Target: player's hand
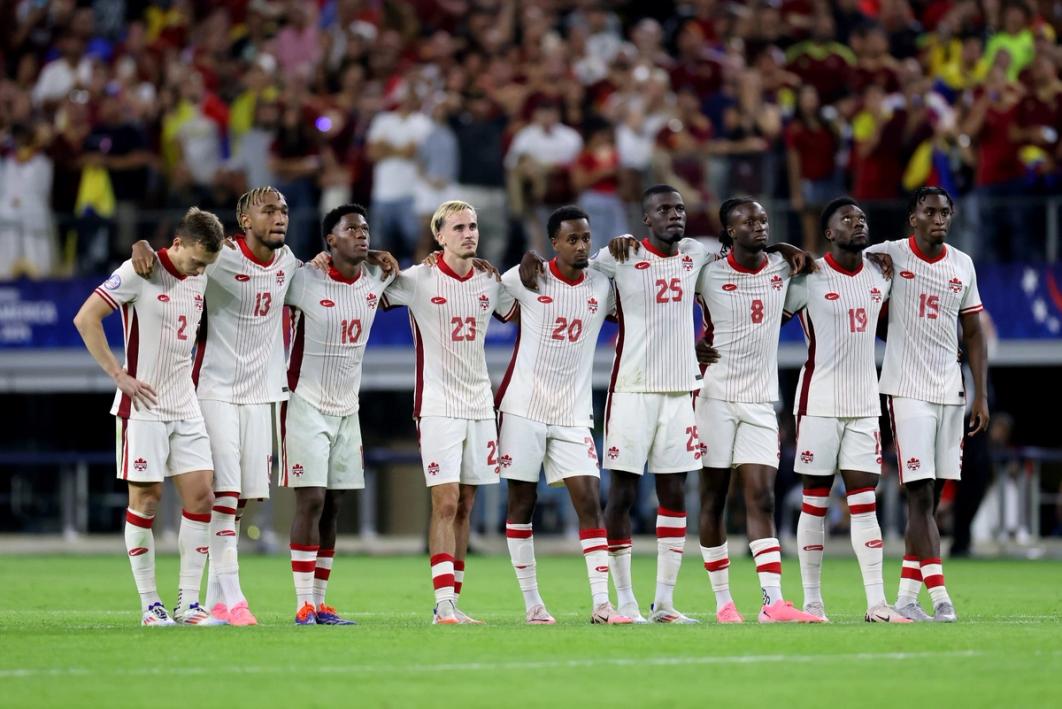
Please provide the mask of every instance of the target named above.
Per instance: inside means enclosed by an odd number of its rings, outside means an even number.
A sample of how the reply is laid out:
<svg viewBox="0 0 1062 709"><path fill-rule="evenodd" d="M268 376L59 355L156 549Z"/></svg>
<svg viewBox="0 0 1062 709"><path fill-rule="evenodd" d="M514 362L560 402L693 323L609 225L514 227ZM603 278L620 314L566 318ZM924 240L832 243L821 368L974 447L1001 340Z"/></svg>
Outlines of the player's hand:
<svg viewBox="0 0 1062 709"><path fill-rule="evenodd" d="M866 253L866 258L880 269L884 278L891 279L893 274L893 262L890 255L883 253Z"/></svg>
<svg viewBox="0 0 1062 709"><path fill-rule="evenodd" d="M986 398L982 397L978 397L974 402L970 416L970 420L972 428L967 435L971 437L987 430L990 418L988 406Z"/></svg>
<svg viewBox="0 0 1062 709"><path fill-rule="evenodd" d="M624 263L629 257L632 246L635 252L640 251L641 245L635 237L629 234L614 237L608 244L609 252L618 263Z"/></svg>
<svg viewBox="0 0 1062 709"><path fill-rule="evenodd" d="M400 266L395 258L389 251L381 250L369 250L367 255L366 262L370 265L380 267L385 275L389 276L398 274L400 270Z"/></svg>
<svg viewBox="0 0 1062 709"><path fill-rule="evenodd" d="M720 355L718 351L709 344L707 340L703 338L696 343L695 351L698 363L708 365L716 363L720 360Z"/></svg>
<svg viewBox="0 0 1062 709"><path fill-rule="evenodd" d="M132 254L131 263L136 273L142 277L146 278L150 276L153 270L156 259L156 254L148 242L143 239L134 243L132 247Z"/></svg>
<svg viewBox="0 0 1062 709"><path fill-rule="evenodd" d="M421 264L431 268L436 266L440 253L440 252L436 250L428 253L422 261Z"/></svg>
<svg viewBox="0 0 1062 709"><path fill-rule="evenodd" d="M331 265L332 261L331 255L327 252L321 252L308 262L308 265L321 271L327 271Z"/></svg>
<svg viewBox="0 0 1062 709"><path fill-rule="evenodd" d="M813 273L817 271L818 267L813 256L809 253L790 244L786 243L770 244L766 249L766 253L780 253L785 259L790 267L790 275L796 275L802 273Z"/></svg>
<svg viewBox="0 0 1062 709"><path fill-rule="evenodd" d="M478 258L472 258L472 264L474 269L479 271L493 275L496 281L500 283L501 281L501 275L494 265L486 259Z"/></svg>
<svg viewBox="0 0 1062 709"><path fill-rule="evenodd" d="M519 267L519 273L522 284L530 290L537 291L539 277L544 274L545 269L544 266L545 261L533 251L529 251L524 254L521 260Z"/></svg>
<svg viewBox="0 0 1062 709"><path fill-rule="evenodd" d="M224 238L222 243L225 247L233 250L237 248L236 242L234 238L230 236Z"/></svg>
<svg viewBox="0 0 1062 709"><path fill-rule="evenodd" d="M115 378L116 384L121 391L130 398L136 411L143 409L148 410L158 403L156 392L147 384L136 379L123 368Z"/></svg>

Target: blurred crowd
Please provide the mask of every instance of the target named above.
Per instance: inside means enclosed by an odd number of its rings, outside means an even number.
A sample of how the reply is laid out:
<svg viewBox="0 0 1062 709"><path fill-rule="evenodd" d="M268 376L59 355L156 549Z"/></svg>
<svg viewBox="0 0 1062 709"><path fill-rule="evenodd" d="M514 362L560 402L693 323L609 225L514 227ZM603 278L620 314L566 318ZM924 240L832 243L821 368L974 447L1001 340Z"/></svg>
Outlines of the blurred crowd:
<svg viewBox="0 0 1062 709"><path fill-rule="evenodd" d="M876 238L897 238L905 227L901 198L916 186L932 182L959 196L965 247L982 259L1042 260L1049 224L1057 230L1062 159L1061 0L820 0L603 2L599 0L71 0L17 0L0 4L4 76L0 89L0 276L105 271L139 238L164 239L175 222L172 213L193 204L214 210L233 227L235 198L249 187L272 183L284 193L293 212L289 243L303 259L319 250L318 215L351 199L369 205L375 245L412 258L431 246L426 220L439 201L460 196L479 208L482 256L506 264L527 246L545 249L544 216L558 204L577 202L589 212L598 242L638 227L640 191L661 181L680 187L690 211L689 234L715 234L717 202L734 193L757 195L772 206L775 229L793 242L818 251L817 209L843 191L866 203Z"/></svg>

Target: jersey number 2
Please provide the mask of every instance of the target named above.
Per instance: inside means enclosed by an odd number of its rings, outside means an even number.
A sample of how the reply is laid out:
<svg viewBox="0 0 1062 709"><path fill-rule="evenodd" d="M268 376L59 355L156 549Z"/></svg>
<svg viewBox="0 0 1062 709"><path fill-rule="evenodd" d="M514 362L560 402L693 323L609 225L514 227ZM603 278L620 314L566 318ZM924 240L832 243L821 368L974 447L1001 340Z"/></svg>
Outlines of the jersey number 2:
<svg viewBox="0 0 1062 709"><path fill-rule="evenodd" d="M178 315L178 322L179 326L177 332L177 338L180 340L187 340L188 338L185 332L188 324L187 317L184 315Z"/></svg>
<svg viewBox="0 0 1062 709"><path fill-rule="evenodd" d="M577 341L582 332L583 324L580 319L574 319L569 322L565 317L558 317L555 324L555 327L552 333L552 339L562 341L565 339L573 343Z"/></svg>

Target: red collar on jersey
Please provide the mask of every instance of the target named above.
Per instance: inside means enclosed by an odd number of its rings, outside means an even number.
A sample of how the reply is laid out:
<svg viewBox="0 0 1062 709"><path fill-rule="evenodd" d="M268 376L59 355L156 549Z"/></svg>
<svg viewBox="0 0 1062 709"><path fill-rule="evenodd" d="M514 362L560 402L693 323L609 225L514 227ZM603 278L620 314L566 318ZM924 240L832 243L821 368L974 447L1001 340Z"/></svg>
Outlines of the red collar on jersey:
<svg viewBox="0 0 1062 709"><path fill-rule="evenodd" d="M661 251L652 245L648 238L643 238L642 245L651 253L662 258L670 258L679 254L677 251L676 254L668 254Z"/></svg>
<svg viewBox="0 0 1062 709"><path fill-rule="evenodd" d="M335 281L347 284L353 284L359 279L362 273L362 269L360 265L358 266L354 276L352 278L348 278L342 275L331 263L328 270L328 276Z"/></svg>
<svg viewBox="0 0 1062 709"><path fill-rule="evenodd" d="M750 269L738 263L734 257L734 252L730 251L727 255L727 262L736 271L743 273L755 274L761 272L766 266L768 262L768 259L765 254L761 263L756 269Z"/></svg>
<svg viewBox="0 0 1062 709"><path fill-rule="evenodd" d="M863 268L863 264L861 260L856 270L849 270L844 267L838 262L834 258L831 253L826 253L825 258L826 263L837 272L847 276L855 276L859 274Z"/></svg>
<svg viewBox="0 0 1062 709"><path fill-rule="evenodd" d="M160 263L169 273L179 280L184 280L187 276L178 271L172 262L168 254L167 248L162 248L157 252Z"/></svg>
<svg viewBox="0 0 1062 709"><path fill-rule="evenodd" d="M473 267L469 269L468 273L464 276L458 275L445 261L440 252L436 265L441 272L459 281L466 281L473 277L475 273L475 268Z"/></svg>
<svg viewBox="0 0 1062 709"><path fill-rule="evenodd" d="M234 239L241 251L247 259L260 266L265 267L270 267L275 259L275 253L269 261L263 261L257 258L246 243L246 238L242 236L238 236Z"/></svg>
<svg viewBox="0 0 1062 709"><path fill-rule="evenodd" d="M578 277L571 281L562 274L556 264L556 257L549 262L549 267L552 274L559 280L571 286L579 285L586 277L585 272L580 272Z"/></svg>
<svg viewBox="0 0 1062 709"><path fill-rule="evenodd" d="M913 253L920 259L928 263L936 263L943 259L947 254L947 245L943 246L940 255L935 258L931 258L926 255L919 249L915 236L911 234L908 241L910 247Z"/></svg>

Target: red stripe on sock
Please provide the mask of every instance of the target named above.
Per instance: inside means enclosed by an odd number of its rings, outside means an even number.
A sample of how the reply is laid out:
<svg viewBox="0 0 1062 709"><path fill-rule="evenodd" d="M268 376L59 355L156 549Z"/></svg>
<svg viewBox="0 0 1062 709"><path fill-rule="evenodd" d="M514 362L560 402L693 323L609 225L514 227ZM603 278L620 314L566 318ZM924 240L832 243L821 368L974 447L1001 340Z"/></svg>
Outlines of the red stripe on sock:
<svg viewBox="0 0 1062 709"><path fill-rule="evenodd" d="M921 571L918 569L904 566L901 570L901 578L916 581L922 581Z"/></svg>
<svg viewBox="0 0 1062 709"><path fill-rule="evenodd" d="M601 551L608 551L609 547L606 545L597 545L595 546L589 547L583 550L584 555L594 552Z"/></svg>
<svg viewBox="0 0 1062 709"><path fill-rule="evenodd" d="M449 554L445 553L440 553L442 554L437 554L430 557L430 565L433 566L439 563L450 561L451 563L453 560L453 556Z"/></svg>
<svg viewBox="0 0 1062 709"><path fill-rule="evenodd" d="M771 573L782 574L782 567L780 562L772 562L760 565L757 565L756 569L757 573Z"/></svg>
<svg viewBox="0 0 1062 709"><path fill-rule="evenodd" d="M682 538L686 536L686 527L656 527L656 534L657 538Z"/></svg>
<svg viewBox="0 0 1062 709"><path fill-rule="evenodd" d="M437 589L448 587L453 587L455 584L454 574L441 574L432 578L434 588Z"/></svg>
<svg viewBox="0 0 1062 709"><path fill-rule="evenodd" d="M943 574L933 574L935 575L926 576L923 580L927 588L936 588L934 587L944 586L944 578Z"/></svg>
<svg viewBox="0 0 1062 709"><path fill-rule="evenodd" d="M849 510L852 515L871 513L876 512L876 503L869 503L867 504L849 505Z"/></svg>
<svg viewBox="0 0 1062 709"><path fill-rule="evenodd" d="M921 560L916 556L910 555L904 555L902 560L906 562L909 561L917 563Z"/></svg>
<svg viewBox="0 0 1062 709"><path fill-rule="evenodd" d="M454 593L456 594L460 594L463 583L455 580L454 585Z"/></svg>
<svg viewBox="0 0 1062 709"><path fill-rule="evenodd" d="M309 561L300 561L292 560L291 565L292 571L298 573L309 573L315 571L316 562L311 560Z"/></svg>
<svg viewBox="0 0 1062 709"><path fill-rule="evenodd" d="M876 488L874 487L865 487L861 488L855 489L847 492L847 496L850 496L862 493L869 492L875 492Z"/></svg>
<svg viewBox="0 0 1062 709"><path fill-rule="evenodd" d="M318 557L334 557L335 553L335 549L331 548L325 549L323 548L318 550Z"/></svg>
<svg viewBox="0 0 1062 709"><path fill-rule="evenodd" d="M805 488L802 492L803 495L813 497L828 497L830 493L830 488Z"/></svg>
<svg viewBox="0 0 1062 709"><path fill-rule="evenodd" d="M605 529L581 529L579 532L579 536L581 540L596 538L604 538L608 535Z"/></svg>
<svg viewBox="0 0 1062 709"><path fill-rule="evenodd" d="M318 579L327 581L330 576L331 569L323 567L315 567L315 578Z"/></svg>
<svg viewBox="0 0 1062 709"><path fill-rule="evenodd" d="M530 529L525 530L521 529L513 529L506 527L506 538L521 539L531 538L534 532Z"/></svg>
<svg viewBox="0 0 1062 709"><path fill-rule="evenodd" d="M775 547L770 547L754 553L754 558L764 554L772 552L781 552L780 546L773 546Z"/></svg>
<svg viewBox="0 0 1062 709"><path fill-rule="evenodd" d="M454 568L455 572L460 571L465 571L465 560L454 560Z"/></svg>
<svg viewBox="0 0 1062 709"><path fill-rule="evenodd" d="M234 491L221 491L215 493L215 499L223 497L229 497L238 498L240 493Z"/></svg>
<svg viewBox="0 0 1062 709"><path fill-rule="evenodd" d="M318 546L314 545L304 545L291 543L290 546L290 550L295 551L303 551L307 552L311 551L316 552L318 551Z"/></svg>
<svg viewBox="0 0 1062 709"><path fill-rule="evenodd" d="M211 508L213 512L217 512L221 514L232 515L234 516L236 512L236 508L221 506L215 506Z"/></svg>
<svg viewBox="0 0 1062 709"><path fill-rule="evenodd" d="M684 518L687 516L685 511L672 510L662 507L658 507L657 513L661 516L680 518Z"/></svg>
<svg viewBox="0 0 1062 709"><path fill-rule="evenodd" d="M924 566L930 564L942 564L941 558L928 558L920 560L921 565Z"/></svg>
<svg viewBox="0 0 1062 709"><path fill-rule="evenodd" d="M825 517L827 513L827 508L814 506L807 503L802 503L802 512L817 517Z"/></svg>
<svg viewBox="0 0 1062 709"><path fill-rule="evenodd" d="M211 515L208 513L201 514L197 513L193 513L182 509L182 515L183 517L192 521L204 523L209 523Z"/></svg>
<svg viewBox="0 0 1062 709"><path fill-rule="evenodd" d="M728 568L730 563L728 557L720 560L705 562L704 566L707 571L712 572L719 571Z"/></svg>
<svg viewBox="0 0 1062 709"><path fill-rule="evenodd" d="M126 522L140 528L151 529L154 521L154 517L144 517L130 510L126 510Z"/></svg>

